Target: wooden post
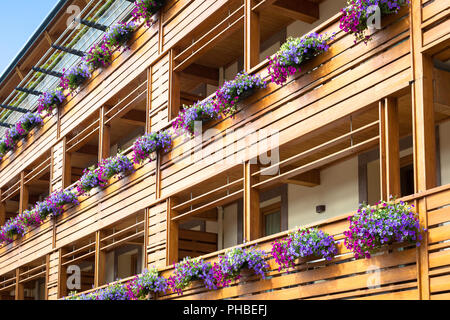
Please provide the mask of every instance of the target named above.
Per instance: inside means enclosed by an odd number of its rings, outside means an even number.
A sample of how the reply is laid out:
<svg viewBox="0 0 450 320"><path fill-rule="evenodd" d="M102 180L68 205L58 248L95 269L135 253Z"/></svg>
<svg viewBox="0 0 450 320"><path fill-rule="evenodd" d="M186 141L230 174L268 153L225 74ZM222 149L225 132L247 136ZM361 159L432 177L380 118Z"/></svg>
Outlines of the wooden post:
<svg viewBox="0 0 450 320"><path fill-rule="evenodd" d="M72 183L72 173L71 168L72 170L71 163L71 153L67 153L67 140L65 136L63 139L63 180L62 184L64 189L71 185Z"/></svg>
<svg viewBox="0 0 450 320"><path fill-rule="evenodd" d="M48 290L49 284L49 280L50 258L50 254L48 254L44 257L46 257L46 269L45 278L45 282L44 289L45 287L44 299L47 300L48 300L49 294Z"/></svg>
<svg viewBox="0 0 450 320"><path fill-rule="evenodd" d="M148 208L146 208L144 214L144 269L149 268L148 261L149 261L148 256L149 236L149 230L150 224L149 226L150 209Z"/></svg>
<svg viewBox="0 0 450 320"><path fill-rule="evenodd" d="M152 79L153 81L152 73L153 71L151 66L147 70L147 93L146 112L146 120L145 133L151 133L151 121L150 114L151 110L152 90Z"/></svg>
<svg viewBox="0 0 450 320"><path fill-rule="evenodd" d="M175 55L176 57L176 52L173 48L169 52L169 92L168 103L169 113L168 111L169 121L177 117L180 107L181 101L180 94L181 96L180 89L180 77L178 73L173 70L176 66Z"/></svg>
<svg viewBox="0 0 450 320"><path fill-rule="evenodd" d="M29 199L29 191L28 186L25 185L24 176L25 178L25 173L23 170L20 175L20 188L19 213L21 213L26 210L28 209Z"/></svg>
<svg viewBox="0 0 450 320"><path fill-rule="evenodd" d="M17 268L16 271L16 276L15 295L15 300L24 300L24 288L23 284L20 284L20 268Z"/></svg>
<svg viewBox="0 0 450 320"><path fill-rule="evenodd" d="M105 123L107 119L106 113L108 109L105 105L100 108L99 123L99 149L98 160L99 162L109 157L110 155L110 125Z"/></svg>
<svg viewBox="0 0 450 320"><path fill-rule="evenodd" d="M63 255L67 253L67 249L61 247L58 251L59 256L58 259L58 288L57 293L58 291L57 298L59 299L68 295L67 284L67 266L63 265L64 261Z"/></svg>
<svg viewBox="0 0 450 320"><path fill-rule="evenodd" d="M3 196L3 191L4 190L0 189L0 225L4 225L6 221L6 204L3 200L2 202L1 200Z"/></svg>
<svg viewBox="0 0 450 320"><path fill-rule="evenodd" d="M246 72L259 63L260 47L260 20L259 13L252 10L257 1L253 0L245 0L245 12L244 17L245 21L244 32L244 68Z"/></svg>
<svg viewBox="0 0 450 320"><path fill-rule="evenodd" d="M414 152L415 192L421 192L436 186L436 145L435 128L434 111L433 68L432 58L426 55L421 52L423 46L422 27L422 4L420 0L416 0L411 2L411 32L413 78L414 82L412 88L413 122Z"/></svg>
<svg viewBox="0 0 450 320"><path fill-rule="evenodd" d="M94 283L94 287L98 287L104 284L105 282L105 264L106 256L105 252L101 250L101 239L102 235L101 231L97 231L96 233L95 254L95 264Z"/></svg>
<svg viewBox="0 0 450 320"><path fill-rule="evenodd" d="M396 99L392 98L387 98L379 102L380 126L380 175L381 197L384 200L389 200L389 196L401 197L400 170L399 137L399 129L398 108Z"/></svg>
<svg viewBox="0 0 450 320"><path fill-rule="evenodd" d="M160 152L158 152L156 153L155 176L155 197L156 199L160 199L161 195L161 157Z"/></svg>
<svg viewBox="0 0 450 320"><path fill-rule="evenodd" d="M423 43L422 20L422 2L419 0L412 0L410 7L410 25L413 81L412 90L413 141L414 157L414 170L415 192L420 192L432 188L436 185L436 145L434 112L433 65L432 59L422 53ZM417 262L418 286L420 299L429 301L430 297L429 262L428 249L428 231L423 233L423 238L420 246L417 250ZM428 228L427 206L426 199L419 199L416 203L416 207L419 217L421 227Z"/></svg>
<svg viewBox="0 0 450 320"><path fill-rule="evenodd" d="M259 191L251 187L257 182L257 178L252 176L254 172L258 171L258 166L247 161L244 165L244 196L243 217L244 241L250 241L258 239L262 236L262 216L259 209L259 205L260 201L259 196Z"/></svg>
<svg viewBox="0 0 450 320"><path fill-rule="evenodd" d="M176 212L171 209L177 204L174 198L169 198L167 201L167 242L166 249L167 247L166 258L166 263L168 267L174 263L178 262L179 240L179 227L178 222L172 221L172 217L176 216Z"/></svg>

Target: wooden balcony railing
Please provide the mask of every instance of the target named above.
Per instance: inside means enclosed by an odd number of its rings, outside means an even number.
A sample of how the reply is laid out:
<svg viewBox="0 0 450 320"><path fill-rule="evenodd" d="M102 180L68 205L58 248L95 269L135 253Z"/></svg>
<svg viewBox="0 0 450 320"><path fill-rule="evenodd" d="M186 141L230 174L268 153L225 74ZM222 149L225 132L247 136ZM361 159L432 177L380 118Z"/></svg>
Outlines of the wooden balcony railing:
<svg viewBox="0 0 450 320"><path fill-rule="evenodd" d="M338 254L332 261L306 259L297 261L295 267L291 272L279 271L278 265L271 256L267 259L271 269L264 281L257 275L243 283L238 281L227 288L211 291L200 285L188 288L181 296L169 293L159 296L158 299L190 299L194 300L237 299L358 299L420 299L428 296L432 299L450 299L450 229L450 185L433 189L425 193L417 194L401 199L415 205L418 209L421 220L426 222L427 231L420 247L408 244L396 244L385 248L371 258L355 260L353 255L343 244L343 232L348 229L349 223L346 215L304 226L305 227L317 227L333 236L339 241ZM286 236L289 231L274 235L245 244L270 252L272 242ZM225 251L221 251L201 257L208 261L216 261L218 256ZM173 271L173 267L162 269L162 275L168 277Z"/></svg>

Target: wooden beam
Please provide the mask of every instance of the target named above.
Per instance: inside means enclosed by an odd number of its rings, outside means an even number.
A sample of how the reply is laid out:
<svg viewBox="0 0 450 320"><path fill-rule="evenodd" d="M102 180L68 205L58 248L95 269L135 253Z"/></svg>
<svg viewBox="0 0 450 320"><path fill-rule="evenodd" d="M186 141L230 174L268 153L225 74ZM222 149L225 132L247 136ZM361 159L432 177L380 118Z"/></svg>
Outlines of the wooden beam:
<svg viewBox="0 0 450 320"><path fill-rule="evenodd" d="M65 136L63 139L63 180L62 185L63 183L63 188L66 188L72 184L72 178L71 180L72 175L72 171L71 162L72 154L68 152L67 151L67 140Z"/></svg>
<svg viewBox="0 0 450 320"><path fill-rule="evenodd" d="M45 289L44 298L46 300L48 300L48 296L49 292L48 288L49 282L49 277L50 259L50 254L47 254L45 257L46 261L45 263L46 267L45 272L46 270L45 278L44 291Z"/></svg>
<svg viewBox="0 0 450 320"><path fill-rule="evenodd" d="M105 123L107 120L106 112L107 114L108 109L105 105L100 108L99 121L99 141L98 160L99 162L106 158L110 157L110 125Z"/></svg>
<svg viewBox="0 0 450 320"><path fill-rule="evenodd" d="M179 224L177 221L173 221L172 218L176 216L177 212L171 209L177 204L177 201L172 197L167 200L167 233L166 256L166 265L168 266L172 265L178 261L179 247Z"/></svg>
<svg viewBox="0 0 450 320"><path fill-rule="evenodd" d="M259 12L254 11L251 9L255 6L256 2L255 0L245 0L244 29L244 70L248 72L255 66L259 63L260 47L260 17Z"/></svg>
<svg viewBox="0 0 450 320"><path fill-rule="evenodd" d="M102 235L101 231L97 231L96 233L95 254L95 261L94 282L94 287L99 287L105 284L105 269L106 255L105 251L101 250L101 239Z"/></svg>
<svg viewBox="0 0 450 320"><path fill-rule="evenodd" d="M312 170L286 180L283 183L299 185L300 186L311 187L315 187L320 185L320 170L316 169L315 169L313 170ZM290 170L290 166L287 166L288 171Z"/></svg>
<svg viewBox="0 0 450 320"><path fill-rule="evenodd" d="M57 298L59 299L63 297L67 296L68 292L67 287L67 265L64 265L64 260L63 256L69 251L65 248L60 248L58 251L58 275L57 294Z"/></svg>
<svg viewBox="0 0 450 320"><path fill-rule="evenodd" d="M29 189L27 185L26 186L24 182L25 180L25 173L23 170L20 175L20 193L19 208L19 212L21 213L26 210L28 209L29 199Z"/></svg>
<svg viewBox="0 0 450 320"><path fill-rule="evenodd" d="M387 98L379 102L380 130L380 178L381 198L384 200L389 200L390 196L397 197L401 197L400 168L399 133L399 125L398 106L395 98Z"/></svg>
<svg viewBox="0 0 450 320"><path fill-rule="evenodd" d="M152 72L152 67L150 66L147 70L147 93L146 108L145 123L146 121L145 128L145 133L151 133L151 120L150 115L151 111L152 89L152 79L153 81Z"/></svg>
<svg viewBox="0 0 450 320"><path fill-rule="evenodd" d="M44 35L50 47L51 45L52 47L53 41L53 40L48 31L46 31L48 30L44 31Z"/></svg>
<svg viewBox="0 0 450 320"><path fill-rule="evenodd" d="M215 86L219 86L219 69L209 67L193 63L186 68L182 71L181 77L184 78L208 84Z"/></svg>
<svg viewBox="0 0 450 320"><path fill-rule="evenodd" d="M244 241L250 241L255 240L261 238L262 224L262 216L260 213L259 203L260 203L259 191L252 186L257 183L257 177L252 175L253 173L258 171L259 169L258 165L249 163L251 161L247 161L243 166L244 172L244 202L243 221L244 237Z"/></svg>
<svg viewBox="0 0 450 320"><path fill-rule="evenodd" d="M4 201L0 201L0 221L0 225L3 226L5 224L6 220L6 203ZM0 189L0 200L3 196L3 191L4 190Z"/></svg>
<svg viewBox="0 0 450 320"><path fill-rule="evenodd" d="M177 64L175 60L176 53L173 48L169 52L169 95L168 102L169 114L168 112L169 117L169 121L177 117L181 105L180 100L180 73L175 71Z"/></svg>
<svg viewBox="0 0 450 320"><path fill-rule="evenodd" d="M16 271L16 276L15 295L15 300L24 300L24 287L23 283L20 283L20 268L17 268Z"/></svg>
<svg viewBox="0 0 450 320"><path fill-rule="evenodd" d="M411 7L411 33L412 39L411 43L412 47L413 71L414 82L412 88L413 122L414 150L415 188L416 193L425 191L436 186L436 141L435 130L433 86L433 65L432 58L422 53L423 41L421 22L422 20L422 9L419 1L413 1Z"/></svg>
<svg viewBox="0 0 450 320"><path fill-rule="evenodd" d="M290 0L277 0L272 4L270 9L276 12L296 20L299 20L311 24L316 21L320 18L319 5L310 1L304 0L298 0L294 1Z"/></svg>
<svg viewBox="0 0 450 320"><path fill-rule="evenodd" d="M414 178L415 190L416 193L432 188L436 185L436 145L434 111L433 82L433 76L432 71L433 66L431 57L426 56L422 53L423 43L422 20L422 1L416 0L411 2L410 9L410 28L413 84L412 87L412 107L413 129ZM423 239L420 246L417 250L417 258L416 262L417 266L419 299L424 300L430 300L430 294L429 259L428 244L428 232L422 232ZM415 204L421 226L428 228L428 217L426 199L417 200Z"/></svg>
<svg viewBox="0 0 450 320"><path fill-rule="evenodd" d="M150 209L146 207L144 214L144 242L143 246L144 258L144 269L148 269L150 267L149 264L149 259L147 249L149 245L150 227L149 221L150 217Z"/></svg>
<svg viewBox="0 0 450 320"><path fill-rule="evenodd" d="M22 72L18 66L17 65L15 69L16 71L16 72L18 75L21 81L23 81L24 77L24 74L23 76Z"/></svg>

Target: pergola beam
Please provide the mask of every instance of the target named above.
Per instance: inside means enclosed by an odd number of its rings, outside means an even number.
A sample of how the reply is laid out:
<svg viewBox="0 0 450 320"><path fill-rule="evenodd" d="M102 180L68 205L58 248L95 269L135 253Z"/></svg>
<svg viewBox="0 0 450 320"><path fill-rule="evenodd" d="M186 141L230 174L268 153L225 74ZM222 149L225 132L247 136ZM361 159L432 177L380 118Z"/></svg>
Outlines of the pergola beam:
<svg viewBox="0 0 450 320"><path fill-rule="evenodd" d="M23 108L17 107L6 105L1 105L0 103L0 108L6 109L9 110L18 112L25 113L29 112L29 110Z"/></svg>
<svg viewBox="0 0 450 320"><path fill-rule="evenodd" d="M19 87L14 88L18 91L19 91L29 94L38 96L42 95L42 92L35 90Z"/></svg>
<svg viewBox="0 0 450 320"><path fill-rule="evenodd" d="M91 28L92 28L105 32L107 29L108 28L104 25L96 23L84 19L80 19L78 18L74 20L76 21Z"/></svg>
<svg viewBox="0 0 450 320"><path fill-rule="evenodd" d="M9 128L13 127L12 126L11 124L3 123L5 122L0 122L0 127Z"/></svg>
<svg viewBox="0 0 450 320"><path fill-rule="evenodd" d="M45 69L38 67L32 67L32 69L33 71L42 73L59 78L60 78L64 75L62 73L50 70Z"/></svg>
<svg viewBox="0 0 450 320"><path fill-rule="evenodd" d="M85 53L79 50L68 48L66 47L53 44L52 43L52 48L69 53L75 55L82 57L86 56L85 55Z"/></svg>

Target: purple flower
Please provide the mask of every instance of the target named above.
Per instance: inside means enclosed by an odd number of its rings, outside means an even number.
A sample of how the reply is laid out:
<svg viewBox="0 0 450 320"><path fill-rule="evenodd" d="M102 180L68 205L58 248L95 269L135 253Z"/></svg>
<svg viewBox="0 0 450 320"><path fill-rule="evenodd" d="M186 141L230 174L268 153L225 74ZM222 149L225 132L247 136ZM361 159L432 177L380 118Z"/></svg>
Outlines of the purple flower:
<svg viewBox="0 0 450 320"><path fill-rule="evenodd" d="M87 53L81 60L89 66L91 70L95 70L101 68L107 67L112 61L112 57L113 51L111 47L107 42L101 41L101 42L91 47Z"/></svg>
<svg viewBox="0 0 450 320"><path fill-rule="evenodd" d="M360 210L350 220L350 226L349 230L344 232L345 238L344 243L346 247L354 252L356 258L368 258L383 246L391 244L395 242L402 243L406 242L409 243L419 244L421 239L421 230L418 218L411 207L406 203L398 202L400 203L380 201L373 210L369 205L361 205Z"/></svg>
<svg viewBox="0 0 450 320"><path fill-rule="evenodd" d="M196 102L193 106L189 107L184 106L175 120L173 124L173 128L177 131L183 131L193 136L195 127L195 122L201 121L202 122L206 122L211 120L220 119L220 111L217 104L210 98L202 101Z"/></svg>
<svg viewBox="0 0 450 320"><path fill-rule="evenodd" d="M103 42L107 44L111 47L114 48L125 46L128 41L132 38L133 32L136 30L137 24L133 21L127 23L125 22L119 22L113 26L109 28L103 37Z"/></svg>
<svg viewBox="0 0 450 320"><path fill-rule="evenodd" d="M167 130L159 132L147 134L141 137L136 140L133 146L133 159L136 164L141 163L146 160L150 158L152 153L160 151L168 152L168 151L172 144L172 138L170 132Z"/></svg>
<svg viewBox="0 0 450 320"><path fill-rule="evenodd" d="M294 74L298 71L300 71L300 66L303 62L312 58L324 52L328 51L329 47L328 42L334 38L334 34L327 36L326 34L320 35L316 33L312 33L302 38L289 38L281 47L273 59L269 59L269 65L268 69L272 82L281 85L287 82L287 77Z"/></svg>
<svg viewBox="0 0 450 320"><path fill-rule="evenodd" d="M51 115L52 110L60 105L65 99L65 97L61 89L60 90L59 88L55 90L50 92L45 92L39 97L38 102L38 106L37 110L39 114L45 111L47 112L47 115Z"/></svg>
<svg viewBox="0 0 450 320"><path fill-rule="evenodd" d="M64 210L64 206L70 204L77 205L79 204L76 193L72 190L60 190L52 193L46 200L46 206L45 210L48 210L51 217L56 217L62 214Z"/></svg>
<svg viewBox="0 0 450 320"><path fill-rule="evenodd" d="M165 0L138 0L134 2L135 7L132 12L132 15L135 21L136 20L145 19L147 23L147 26L150 26L152 21L151 16L155 13L165 4Z"/></svg>
<svg viewBox="0 0 450 320"><path fill-rule="evenodd" d="M390 14L397 13L401 8L403 6L409 5L410 1L408 0L348 0L347 7L341 9L342 15L340 21L340 29L348 33L353 33L355 37L355 43L361 40L367 44L371 37L365 34L368 28L367 22L370 16L374 14L375 7L378 7L382 16Z"/></svg>
<svg viewBox="0 0 450 320"><path fill-rule="evenodd" d="M117 155L103 160L97 165L97 168L92 167L84 170L82 176L77 184L77 189L78 195L84 194L96 187L105 187L110 179L115 176L121 179L125 173L135 170L132 161L126 156L122 154Z"/></svg>
<svg viewBox="0 0 450 320"><path fill-rule="evenodd" d="M89 68L86 63L82 63L79 65L71 68L66 74L65 70L63 70L64 73L62 78L61 79L60 86L65 89L75 90L81 86L85 81L91 77L91 72L90 74Z"/></svg>
<svg viewBox="0 0 450 320"><path fill-rule="evenodd" d="M337 253L337 243L333 237L322 231L315 228L313 229L301 229L291 234L285 239L275 241L272 245L272 254L275 260L280 265L279 270L292 268L295 267L295 260L299 258L313 257L326 259L327 260L331 260Z"/></svg>
<svg viewBox="0 0 450 320"><path fill-rule="evenodd" d="M231 282L240 279L240 272L245 268L252 270L255 274L260 275L264 280L265 274L269 269L269 265L266 261L266 253L262 250L258 250L253 247L248 248L235 248L227 252L225 255L219 256L219 262L214 264L214 268L213 269L215 282L217 287L225 287L229 286Z"/></svg>
<svg viewBox="0 0 450 320"><path fill-rule="evenodd" d="M222 113L227 114L233 114L236 110L236 103L244 99L256 89L261 88L266 88L267 84L260 75L250 75L244 72L241 72L236 76L234 80L225 82L223 86L216 92L216 98L215 102L217 106L216 108Z"/></svg>
<svg viewBox="0 0 450 320"><path fill-rule="evenodd" d="M206 287L210 289L215 289L213 267L211 263L204 261L200 259L192 259L188 257L182 261L174 265L175 270L173 274L169 277L168 281L168 285L173 292L177 292L180 296L183 290L190 285L192 281L199 280L203 280Z"/></svg>

